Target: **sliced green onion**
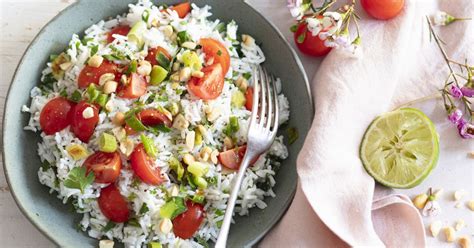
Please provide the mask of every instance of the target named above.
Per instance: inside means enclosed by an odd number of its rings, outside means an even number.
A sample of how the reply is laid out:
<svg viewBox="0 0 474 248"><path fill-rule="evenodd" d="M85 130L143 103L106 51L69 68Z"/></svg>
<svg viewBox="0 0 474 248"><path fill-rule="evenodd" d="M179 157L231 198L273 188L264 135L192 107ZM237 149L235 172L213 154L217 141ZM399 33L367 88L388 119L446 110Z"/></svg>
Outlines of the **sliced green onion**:
<svg viewBox="0 0 474 248"><path fill-rule="evenodd" d="M97 53L99 48L99 46L97 45L95 45L91 47L90 54L91 57Z"/></svg>
<svg viewBox="0 0 474 248"><path fill-rule="evenodd" d="M158 65L162 66L162 67L168 71L171 67L171 62L165 54L161 52L158 52L160 53L156 54L155 58L157 61Z"/></svg>
<svg viewBox="0 0 474 248"><path fill-rule="evenodd" d="M116 223L111 221L110 221L106 224L107 225L103 227L102 232L105 233L107 232L116 226Z"/></svg>
<svg viewBox="0 0 474 248"><path fill-rule="evenodd" d="M249 80L251 77L251 73L247 72L245 73L243 73L242 76L247 80Z"/></svg>
<svg viewBox="0 0 474 248"><path fill-rule="evenodd" d="M150 15L150 11L147 9L143 11L142 16L142 20L146 23L147 23Z"/></svg>
<svg viewBox="0 0 474 248"><path fill-rule="evenodd" d="M201 204L203 203L205 199L204 195L200 194L195 194L191 200L194 202Z"/></svg>
<svg viewBox="0 0 474 248"><path fill-rule="evenodd" d="M235 107L236 108L240 108L245 105L246 101L246 97L245 97L244 93L243 93L239 90L233 93L231 97L231 105Z"/></svg>
<svg viewBox="0 0 474 248"><path fill-rule="evenodd" d="M137 227L140 227L140 225L137 219L135 218L131 218L133 219L129 219L127 223L129 225Z"/></svg>
<svg viewBox="0 0 474 248"><path fill-rule="evenodd" d="M169 165L170 168L176 172L178 181L181 181L183 177L185 171L183 166L180 161L176 158L175 157L171 157L168 161Z"/></svg>
<svg viewBox="0 0 474 248"><path fill-rule="evenodd" d="M101 94L97 97L96 102L98 104L102 107L105 107L106 104L108 99L108 95L107 94L103 94L103 93Z"/></svg>
<svg viewBox="0 0 474 248"><path fill-rule="evenodd" d="M186 211L187 209L184 202L184 199L180 197L172 197L171 200L162 205L160 209L160 216L163 218L173 219L180 214Z"/></svg>
<svg viewBox="0 0 474 248"><path fill-rule="evenodd" d="M172 129L163 124L159 124L161 125L152 126L148 127L148 131L149 131L157 135L161 132L166 133L170 132Z"/></svg>
<svg viewBox="0 0 474 248"><path fill-rule="evenodd" d="M302 43L303 43L306 37L306 32L304 32L298 36L297 39L297 43L301 44Z"/></svg>
<svg viewBox="0 0 474 248"><path fill-rule="evenodd" d="M99 150L103 152L109 152L107 153L115 152L117 148L117 143L116 139L113 135L106 133L102 133L99 139Z"/></svg>
<svg viewBox="0 0 474 248"><path fill-rule="evenodd" d="M215 28L219 33L225 32L226 30L226 26L224 22L222 22L218 24Z"/></svg>
<svg viewBox="0 0 474 248"><path fill-rule="evenodd" d="M130 117L125 120L126 124L130 126L134 131L143 131L147 130L147 128L135 115L131 115Z"/></svg>
<svg viewBox="0 0 474 248"><path fill-rule="evenodd" d="M86 91L87 91L89 98L89 102L94 102L96 100L100 93L96 88L95 84L91 83L88 87Z"/></svg>
<svg viewBox="0 0 474 248"><path fill-rule="evenodd" d="M142 133L140 137L146 153L151 157L154 158L156 158L158 152L156 147L152 139L148 137L143 134Z"/></svg>
<svg viewBox="0 0 474 248"><path fill-rule="evenodd" d="M149 243L148 244L148 248L162 248L162 247L161 243L157 242L151 242Z"/></svg>
<svg viewBox="0 0 474 248"><path fill-rule="evenodd" d="M187 168L188 172L189 172L195 176L197 177L201 177L205 175L208 171L209 169L209 165L204 163L198 162L192 162Z"/></svg>
<svg viewBox="0 0 474 248"><path fill-rule="evenodd" d="M132 27L127 36L129 41L136 43L138 47L142 47L143 45L143 35L144 33L147 29L147 24L143 21L137 21Z"/></svg>
<svg viewBox="0 0 474 248"><path fill-rule="evenodd" d="M231 136L238 131L239 131L239 125L238 118L234 116L232 116L229 118L229 122L228 124L224 130L224 132L227 136Z"/></svg>
<svg viewBox="0 0 474 248"><path fill-rule="evenodd" d="M182 60L184 64L185 67L189 67L197 71L199 71L202 69L202 65L198 55L195 52L187 50L182 55Z"/></svg>
<svg viewBox="0 0 474 248"><path fill-rule="evenodd" d="M189 35L186 31L182 31L177 33L177 41L179 46L185 42L190 41L191 39Z"/></svg>
<svg viewBox="0 0 474 248"><path fill-rule="evenodd" d="M208 183L207 182L204 178L200 177L193 176L193 180L196 186L201 189L206 189L208 187Z"/></svg>
<svg viewBox="0 0 474 248"><path fill-rule="evenodd" d="M144 214L148 212L149 210L149 209L146 203L143 203L139 211L139 214Z"/></svg>
<svg viewBox="0 0 474 248"><path fill-rule="evenodd" d="M152 85L156 85L161 83L167 76L168 75L168 71L162 67L157 65L154 65L151 72L150 78L150 82Z"/></svg>

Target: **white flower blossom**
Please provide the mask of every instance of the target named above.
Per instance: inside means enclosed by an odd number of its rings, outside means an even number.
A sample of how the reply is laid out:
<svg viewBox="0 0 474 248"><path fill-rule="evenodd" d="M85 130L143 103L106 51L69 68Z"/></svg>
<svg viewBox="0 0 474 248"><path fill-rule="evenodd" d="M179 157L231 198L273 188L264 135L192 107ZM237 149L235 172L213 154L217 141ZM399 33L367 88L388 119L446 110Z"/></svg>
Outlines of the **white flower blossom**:
<svg viewBox="0 0 474 248"><path fill-rule="evenodd" d="M321 31L323 29L322 24L317 18L306 18L305 20L307 23L308 30L311 32L312 36L314 36L318 35Z"/></svg>
<svg viewBox="0 0 474 248"><path fill-rule="evenodd" d="M341 34L335 38L335 43L339 46L345 48L349 47L351 46L351 42L349 36L347 35Z"/></svg>
<svg viewBox="0 0 474 248"><path fill-rule="evenodd" d="M303 0L288 0L288 4L287 7L289 8L290 12L291 15L298 20L300 20L303 16L305 12L308 8L309 7L304 4L303 5Z"/></svg>
<svg viewBox="0 0 474 248"><path fill-rule="evenodd" d="M338 32L342 25L342 17L340 13L336 12L326 12L323 14L322 25L323 29L328 31L327 32L331 35L332 35Z"/></svg>
<svg viewBox="0 0 474 248"><path fill-rule="evenodd" d="M455 18L449 14L443 11L438 11L430 17L434 25L438 26L442 26L447 25L457 20Z"/></svg>

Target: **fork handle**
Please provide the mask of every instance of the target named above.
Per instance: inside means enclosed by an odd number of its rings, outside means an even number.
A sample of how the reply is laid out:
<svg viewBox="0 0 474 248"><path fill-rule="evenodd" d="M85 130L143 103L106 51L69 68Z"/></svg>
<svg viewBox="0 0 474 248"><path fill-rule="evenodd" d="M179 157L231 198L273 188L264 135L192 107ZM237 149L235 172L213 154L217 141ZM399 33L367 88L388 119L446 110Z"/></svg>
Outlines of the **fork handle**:
<svg viewBox="0 0 474 248"><path fill-rule="evenodd" d="M252 155L248 148L241 163L237 176L236 180L232 188L230 197L229 198L223 221L215 246L215 248L225 248L226 246L229 231L233 213L239 190L243 181L246 170L248 168Z"/></svg>

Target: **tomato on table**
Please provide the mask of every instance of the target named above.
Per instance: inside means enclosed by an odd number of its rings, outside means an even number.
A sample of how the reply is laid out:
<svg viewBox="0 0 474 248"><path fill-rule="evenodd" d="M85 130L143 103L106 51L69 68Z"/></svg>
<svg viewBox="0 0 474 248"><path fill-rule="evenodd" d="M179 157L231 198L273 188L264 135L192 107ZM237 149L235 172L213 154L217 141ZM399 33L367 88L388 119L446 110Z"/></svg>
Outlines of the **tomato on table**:
<svg viewBox="0 0 474 248"><path fill-rule="evenodd" d="M128 78L128 81L126 85L121 85L119 90L117 96L122 98L133 99L137 98L145 94L146 92L147 86L147 82L145 77L137 73L131 73Z"/></svg>
<svg viewBox="0 0 474 248"><path fill-rule="evenodd" d="M112 36L115 34L121 35L123 36L127 36L131 28L128 26L124 25L120 25L114 28L108 33L107 34L107 42L109 43L111 43L116 39Z"/></svg>
<svg viewBox="0 0 474 248"><path fill-rule="evenodd" d="M92 135L99 120L98 112L100 112L96 106L85 101L80 101L74 108L72 114L71 127L72 131L76 136L77 138L86 143L87 143ZM86 108L91 108L93 112L93 116L89 118L85 118L83 113Z"/></svg>
<svg viewBox="0 0 474 248"><path fill-rule="evenodd" d="M225 167L232 170L238 170L240 167L240 165L246 152L247 147L248 146L244 145L233 149L222 152L218 155L218 159L221 164ZM253 158L250 162L251 167L259 158L259 156L255 157L257 158Z"/></svg>
<svg viewBox="0 0 474 248"><path fill-rule="evenodd" d="M112 183L116 181L120 174L120 171L122 166L122 162L120 156L118 152L109 153L98 151L91 155L85 160L83 164L86 168L88 173L92 171L95 176L95 183Z"/></svg>
<svg viewBox="0 0 474 248"><path fill-rule="evenodd" d="M125 198L121 194L118 188L113 184L112 184L107 187L101 189L100 195L98 199L98 203L101 211L108 219L114 222L120 223L128 221L130 213L129 212L128 204Z"/></svg>
<svg viewBox="0 0 474 248"><path fill-rule="evenodd" d="M117 69L117 65L109 61L105 60L104 60L100 66L96 68L97 67L92 67L88 65L85 66L81 71L78 77L78 84L80 88L86 88L90 85L89 84L93 83L98 85L99 84L99 80L102 75L106 73L115 73Z"/></svg>
<svg viewBox="0 0 474 248"><path fill-rule="evenodd" d="M199 228L206 214L203 205L188 200L186 203L187 210L176 217L172 220L173 226L173 231L175 235L183 239L188 239L192 237Z"/></svg>
<svg viewBox="0 0 474 248"><path fill-rule="evenodd" d="M203 38L201 39L200 39L199 43L202 47L202 51L204 52L206 61L207 61L212 58L214 60L214 64L219 63L222 67L222 72L224 77L227 73L230 67L230 56L225 46L220 42L214 39L210 38Z"/></svg>
<svg viewBox="0 0 474 248"><path fill-rule="evenodd" d="M364 10L371 16L377 19L384 20L390 19L396 16L400 13L403 8L404 4L404 0L361 0L361 4Z"/></svg>
<svg viewBox="0 0 474 248"><path fill-rule="evenodd" d="M187 14L191 12L191 4L188 2L183 2L185 3L181 3L170 7L168 8L177 12L179 17L182 18L184 18ZM162 11L164 11L163 9Z"/></svg>
<svg viewBox="0 0 474 248"><path fill-rule="evenodd" d="M252 87L248 87L245 93L246 102L245 104L245 108L250 111L252 111L253 103L253 89Z"/></svg>
<svg viewBox="0 0 474 248"><path fill-rule="evenodd" d="M308 55L317 57L327 55L331 50L331 48L324 45L324 41L319 38L319 35L313 36L310 30L308 30L306 21L303 20L300 24L299 22L297 29L294 34L294 40L296 45L301 52ZM302 42L298 41L300 36L305 36Z"/></svg>
<svg viewBox="0 0 474 248"><path fill-rule="evenodd" d="M154 168L154 162L151 157L148 156L146 152L142 143L138 144L130 156L130 160L131 166L135 174L145 183L153 185L160 185L164 180L161 175L160 169L158 167Z"/></svg>
<svg viewBox="0 0 474 248"><path fill-rule="evenodd" d="M147 56L146 55L145 60L149 61L151 65L157 65L158 63L156 59L156 54L157 56L160 52L170 60L172 59L171 55L169 54L167 50L160 46L157 46L159 47L149 49Z"/></svg>
<svg viewBox="0 0 474 248"><path fill-rule="evenodd" d="M71 111L74 107L74 103L70 101L63 97L58 97L49 101L43 108L40 115L40 124L41 128L46 135L51 135L62 130L71 124L71 120L70 115Z"/></svg>
<svg viewBox="0 0 474 248"><path fill-rule="evenodd" d="M221 64L215 64L203 68L202 71L205 75L201 78L192 77L188 82L187 87L190 92L197 97L204 100L210 100L219 97L222 92L224 84L224 76L222 73L222 69Z"/></svg>
<svg viewBox="0 0 474 248"><path fill-rule="evenodd" d="M170 125L171 127L171 120L163 113L156 109L144 109L138 113L137 117L144 125L149 126L155 126L157 125L164 124L169 127Z"/></svg>

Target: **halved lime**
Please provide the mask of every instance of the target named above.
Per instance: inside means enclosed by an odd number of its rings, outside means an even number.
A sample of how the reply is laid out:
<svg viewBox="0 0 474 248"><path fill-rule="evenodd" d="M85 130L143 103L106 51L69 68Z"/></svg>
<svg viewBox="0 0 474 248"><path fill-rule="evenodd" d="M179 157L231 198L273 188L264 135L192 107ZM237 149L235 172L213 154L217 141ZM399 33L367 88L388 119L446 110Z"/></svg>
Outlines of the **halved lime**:
<svg viewBox="0 0 474 248"><path fill-rule="evenodd" d="M367 172L378 182L386 186L394 188L411 188L420 184L437 164L439 153L439 146L438 135L434 125L430 119L423 113L417 109L409 108L403 108L382 115L376 118L371 124L367 130L362 141L360 149L360 157Z"/></svg>

